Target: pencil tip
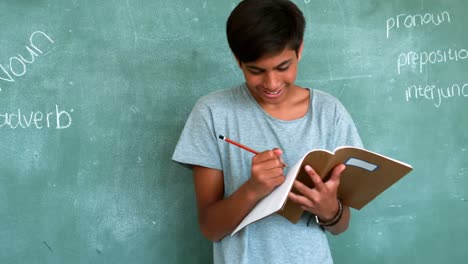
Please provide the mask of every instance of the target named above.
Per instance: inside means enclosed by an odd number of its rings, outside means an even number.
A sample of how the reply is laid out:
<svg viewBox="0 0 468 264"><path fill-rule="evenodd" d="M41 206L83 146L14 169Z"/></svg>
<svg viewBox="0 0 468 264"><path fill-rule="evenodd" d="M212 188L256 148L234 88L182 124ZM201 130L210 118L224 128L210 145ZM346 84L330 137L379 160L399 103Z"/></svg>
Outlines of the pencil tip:
<svg viewBox="0 0 468 264"><path fill-rule="evenodd" d="M219 135L219 138L223 140L224 140L225 137L221 135Z"/></svg>

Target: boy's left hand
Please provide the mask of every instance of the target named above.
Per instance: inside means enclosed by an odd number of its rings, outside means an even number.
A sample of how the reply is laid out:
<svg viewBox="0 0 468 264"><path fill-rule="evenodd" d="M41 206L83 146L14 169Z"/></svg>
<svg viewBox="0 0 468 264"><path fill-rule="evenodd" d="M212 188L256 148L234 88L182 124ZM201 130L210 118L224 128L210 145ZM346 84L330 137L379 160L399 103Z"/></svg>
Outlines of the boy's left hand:
<svg viewBox="0 0 468 264"><path fill-rule="evenodd" d="M296 180L293 185L300 194L290 192L288 196L294 202L299 204L305 210L319 217L323 221L325 222L334 218L339 208L337 194L338 187L340 183L340 178L341 174L345 168L345 165L339 164L333 170L331 176L326 182L323 182L320 176L308 165L305 166L305 170L308 174L314 184L313 188L308 187L302 183Z"/></svg>

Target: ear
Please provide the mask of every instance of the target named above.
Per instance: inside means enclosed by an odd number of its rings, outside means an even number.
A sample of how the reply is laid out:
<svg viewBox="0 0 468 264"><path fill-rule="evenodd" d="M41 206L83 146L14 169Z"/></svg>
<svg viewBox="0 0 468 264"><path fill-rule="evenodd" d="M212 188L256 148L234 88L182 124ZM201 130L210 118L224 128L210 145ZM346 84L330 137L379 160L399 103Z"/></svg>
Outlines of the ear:
<svg viewBox="0 0 468 264"><path fill-rule="evenodd" d="M302 56L303 46L304 42L302 41L297 54L298 60L299 62Z"/></svg>

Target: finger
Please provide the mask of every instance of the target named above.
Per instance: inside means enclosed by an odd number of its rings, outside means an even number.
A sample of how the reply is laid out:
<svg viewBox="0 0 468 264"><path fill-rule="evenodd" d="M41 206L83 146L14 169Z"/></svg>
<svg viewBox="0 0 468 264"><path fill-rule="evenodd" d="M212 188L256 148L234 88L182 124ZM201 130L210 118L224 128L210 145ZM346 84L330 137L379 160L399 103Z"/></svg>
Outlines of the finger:
<svg viewBox="0 0 468 264"><path fill-rule="evenodd" d="M288 195L288 198L295 203L299 204L303 209L306 208L313 208L313 202L305 197L301 195L296 194L292 192L291 191Z"/></svg>
<svg viewBox="0 0 468 264"><path fill-rule="evenodd" d="M274 160L279 159L273 150L268 150L259 153L252 158L254 162L264 162L270 160Z"/></svg>
<svg viewBox="0 0 468 264"><path fill-rule="evenodd" d="M274 168L264 171L270 176L267 178L271 178L284 177L284 173L282 168Z"/></svg>
<svg viewBox="0 0 468 264"><path fill-rule="evenodd" d="M321 191L324 189L324 184L321 178L310 165L306 165L304 168L306 172L307 172L311 179L314 184L314 188L318 191L320 192Z"/></svg>
<svg viewBox="0 0 468 264"><path fill-rule="evenodd" d="M317 190L313 189L310 188L301 182L296 180L293 185L294 185L295 190L301 194L302 195L306 197L310 200L314 200L314 199L317 194Z"/></svg>
<svg viewBox="0 0 468 264"><path fill-rule="evenodd" d="M338 187L340 183L340 180L342 172L345 170L346 166L343 164L338 164L333 170L329 179L326 184L330 186L330 185Z"/></svg>
<svg viewBox="0 0 468 264"><path fill-rule="evenodd" d="M285 181L285 177L284 175L280 175L278 176L274 176L269 178L267 182L265 182L267 186L269 186L271 189L280 185Z"/></svg>
<svg viewBox="0 0 468 264"><path fill-rule="evenodd" d="M274 160L269 160L262 163L264 170L277 170L281 171L282 174L283 172L284 167L283 165L279 159L272 159Z"/></svg>
<svg viewBox="0 0 468 264"><path fill-rule="evenodd" d="M281 184L285 181L285 176L283 175L279 175L281 176L274 177L274 181L273 182L275 186L277 186Z"/></svg>
<svg viewBox="0 0 468 264"><path fill-rule="evenodd" d="M281 168L284 166L281 162L271 150L269 151L263 152L258 154L252 158L252 167L255 167L261 170L265 170L276 168Z"/></svg>
<svg viewBox="0 0 468 264"><path fill-rule="evenodd" d="M284 173L282 168L267 169L263 168L253 168L251 177L257 182L263 185L264 184L268 185L272 184L276 186L284 182L284 177L285 179Z"/></svg>

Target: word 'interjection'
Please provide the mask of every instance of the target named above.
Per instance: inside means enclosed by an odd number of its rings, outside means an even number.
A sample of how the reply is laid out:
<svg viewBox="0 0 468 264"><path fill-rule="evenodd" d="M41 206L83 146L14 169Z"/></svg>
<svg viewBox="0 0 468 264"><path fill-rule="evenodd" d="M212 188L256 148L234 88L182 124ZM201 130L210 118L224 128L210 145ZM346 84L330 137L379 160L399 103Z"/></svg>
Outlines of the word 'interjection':
<svg viewBox="0 0 468 264"><path fill-rule="evenodd" d="M458 84L456 83L446 87L438 87L435 85L430 84L424 85L412 85L406 88L406 101L415 100L427 100L432 101L436 108L440 107L443 101L452 98L468 98L468 83L462 84Z"/></svg>
<svg viewBox="0 0 468 264"><path fill-rule="evenodd" d="M67 111L62 109L57 105L55 105L55 111L48 112L40 111L26 111L19 109L17 109L12 112L0 112L0 129L29 129L56 129L60 130L69 128L72 124L72 118L71 114L74 110Z"/></svg>

